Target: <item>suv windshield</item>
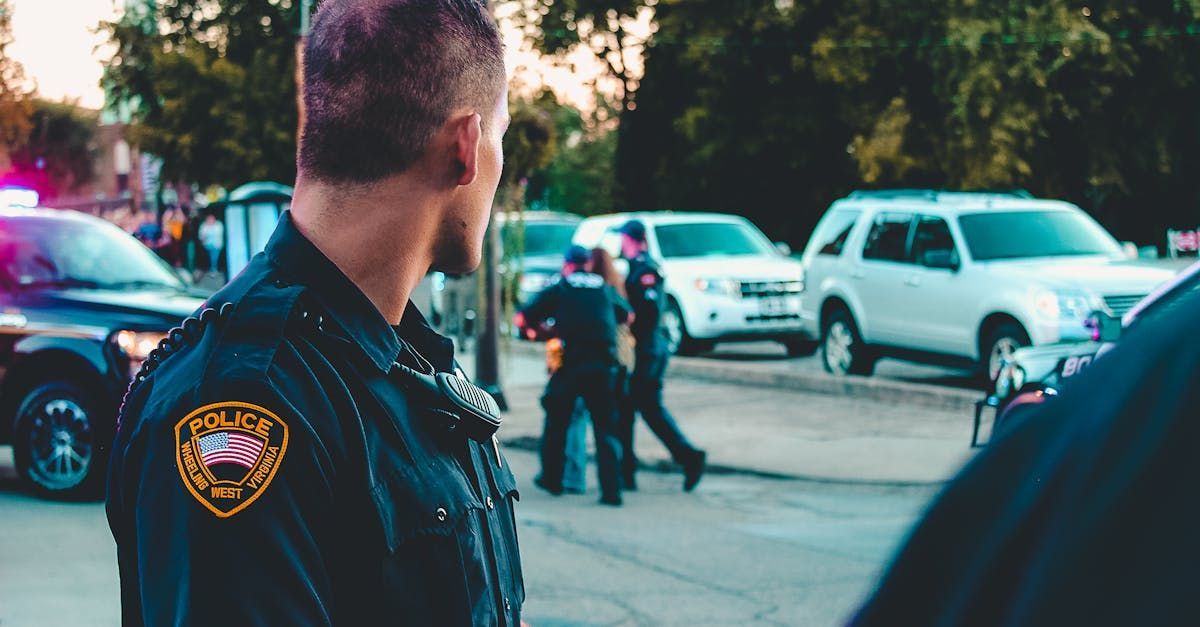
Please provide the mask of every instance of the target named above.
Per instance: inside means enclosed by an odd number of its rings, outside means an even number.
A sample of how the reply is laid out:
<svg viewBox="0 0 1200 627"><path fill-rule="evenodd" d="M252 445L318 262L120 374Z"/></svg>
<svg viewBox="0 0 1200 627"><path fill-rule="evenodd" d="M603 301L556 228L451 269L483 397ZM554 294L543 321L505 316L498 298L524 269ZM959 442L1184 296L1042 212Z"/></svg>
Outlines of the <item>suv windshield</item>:
<svg viewBox="0 0 1200 627"><path fill-rule="evenodd" d="M724 256L757 256L778 254L775 248L755 229L747 224L731 223L692 223L662 225L655 227L660 251L663 258L678 258Z"/></svg>
<svg viewBox="0 0 1200 627"><path fill-rule="evenodd" d="M31 287L46 286L108 288L139 287L156 287L184 288L182 280L156 255L135 239L114 225L65 219L17 218L0 221L0 281L7 287L26 286Z"/></svg>
<svg viewBox="0 0 1200 627"><path fill-rule="evenodd" d="M1120 256L1121 251L1114 239L1096 223L1079 212L1050 210L1046 211L1018 211L962 215L959 221L966 243L974 259L980 261L1008 259L1090 255Z"/></svg>
<svg viewBox="0 0 1200 627"><path fill-rule="evenodd" d="M502 228L502 234L504 245L508 250L515 250L523 248L523 256L533 256L563 254L570 245L576 229L576 225L568 222L526 222L524 229L524 247L518 246L516 225L507 223Z"/></svg>

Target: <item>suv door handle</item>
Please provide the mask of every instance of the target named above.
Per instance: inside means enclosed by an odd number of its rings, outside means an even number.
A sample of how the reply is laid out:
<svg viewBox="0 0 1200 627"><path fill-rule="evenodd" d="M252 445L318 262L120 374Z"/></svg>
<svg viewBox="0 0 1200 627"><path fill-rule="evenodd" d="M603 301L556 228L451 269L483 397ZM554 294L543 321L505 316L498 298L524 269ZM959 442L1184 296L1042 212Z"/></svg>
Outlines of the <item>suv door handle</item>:
<svg viewBox="0 0 1200 627"><path fill-rule="evenodd" d="M865 279L866 275L865 271L860 269L856 269L851 271L850 276L855 279Z"/></svg>
<svg viewBox="0 0 1200 627"><path fill-rule="evenodd" d="M920 277L913 275L906 278L905 283L908 286L915 287L919 287L921 283Z"/></svg>

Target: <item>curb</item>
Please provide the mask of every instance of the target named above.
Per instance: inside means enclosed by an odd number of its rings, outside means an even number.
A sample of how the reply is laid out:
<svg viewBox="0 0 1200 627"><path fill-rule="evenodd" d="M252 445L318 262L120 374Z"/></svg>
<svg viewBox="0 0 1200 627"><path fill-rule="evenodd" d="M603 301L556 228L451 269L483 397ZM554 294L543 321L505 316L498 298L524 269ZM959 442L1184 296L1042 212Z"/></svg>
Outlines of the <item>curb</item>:
<svg viewBox="0 0 1200 627"><path fill-rule="evenodd" d="M983 397L983 392L876 377L863 377L855 376L837 377L821 372L788 372L747 362L726 362L687 357L672 357L667 375L714 382L816 393L827 395L865 399L888 403L899 403L962 414L967 421L973 414L976 402ZM503 349L526 355L544 355L542 344L523 341L512 341Z"/></svg>

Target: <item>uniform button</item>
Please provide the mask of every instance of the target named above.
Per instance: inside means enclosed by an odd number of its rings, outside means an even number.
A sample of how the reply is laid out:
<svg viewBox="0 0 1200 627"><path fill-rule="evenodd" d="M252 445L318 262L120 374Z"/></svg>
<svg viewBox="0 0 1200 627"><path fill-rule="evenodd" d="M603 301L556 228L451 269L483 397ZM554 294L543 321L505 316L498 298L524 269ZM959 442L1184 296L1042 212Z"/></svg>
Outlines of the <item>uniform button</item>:
<svg viewBox="0 0 1200 627"><path fill-rule="evenodd" d="M439 522L445 522L448 517L447 509L440 507L436 509L435 515Z"/></svg>
<svg viewBox="0 0 1200 627"><path fill-rule="evenodd" d="M487 497L486 501L486 505L489 510L490 510L494 509L495 505L494 501L491 497Z"/></svg>

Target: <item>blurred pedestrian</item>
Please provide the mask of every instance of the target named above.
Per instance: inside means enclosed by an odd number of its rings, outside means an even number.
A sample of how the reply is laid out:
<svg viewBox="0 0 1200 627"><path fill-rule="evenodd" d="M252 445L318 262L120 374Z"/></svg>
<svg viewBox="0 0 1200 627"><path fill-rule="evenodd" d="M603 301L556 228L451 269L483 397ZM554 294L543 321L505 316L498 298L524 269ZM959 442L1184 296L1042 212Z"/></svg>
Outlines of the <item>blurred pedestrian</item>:
<svg viewBox="0 0 1200 627"><path fill-rule="evenodd" d="M632 453L635 416L639 413L684 471L684 491L692 491L700 480L706 465L706 453L689 442L662 403L663 380L669 359L667 337L659 321L667 302L663 276L657 264L648 256L645 225L641 221L631 220L621 227L622 254L630 264L624 287L635 314L631 329L636 342L634 369L629 382L629 394L621 412L620 427L621 439L627 451L623 461L622 474L624 485L635 490L637 461Z"/></svg>
<svg viewBox="0 0 1200 627"><path fill-rule="evenodd" d="M1192 292L1140 323L1083 373L1069 379L1060 394L1014 419L937 497L887 570L873 595L850 623L855 627L906 625L972 626L1079 625L1186 625L1197 619L1195 584L1200 555L1200 535L1195 530L1200 511L1194 480L1200 475L1200 336L1193 331L1200 316L1200 293Z"/></svg>
<svg viewBox="0 0 1200 627"><path fill-rule="evenodd" d="M555 496L562 493L567 431L575 412L577 400L582 398L591 417L596 448L597 470L603 504L618 506L622 504L619 471L621 451L616 432L617 409L614 394L617 367L616 348L617 325L628 319L632 308L600 276L588 271L590 253L582 247L572 246L567 252L560 281L541 291L521 313L523 326L536 326L553 317L555 332L563 347L562 364L549 380L542 401L546 414L542 446L542 471L535 483Z"/></svg>
<svg viewBox="0 0 1200 627"><path fill-rule="evenodd" d="M166 242L166 253L165 257L174 267L182 267L184 259L184 244L183 240L186 218L182 209L178 207L172 207L165 213L163 222L164 238Z"/></svg>
<svg viewBox="0 0 1200 627"><path fill-rule="evenodd" d="M225 243L225 231L223 223L219 220L215 214L210 212L206 216L199 228L197 237L206 253L208 258L208 272L215 275L218 271L218 262Z"/></svg>

